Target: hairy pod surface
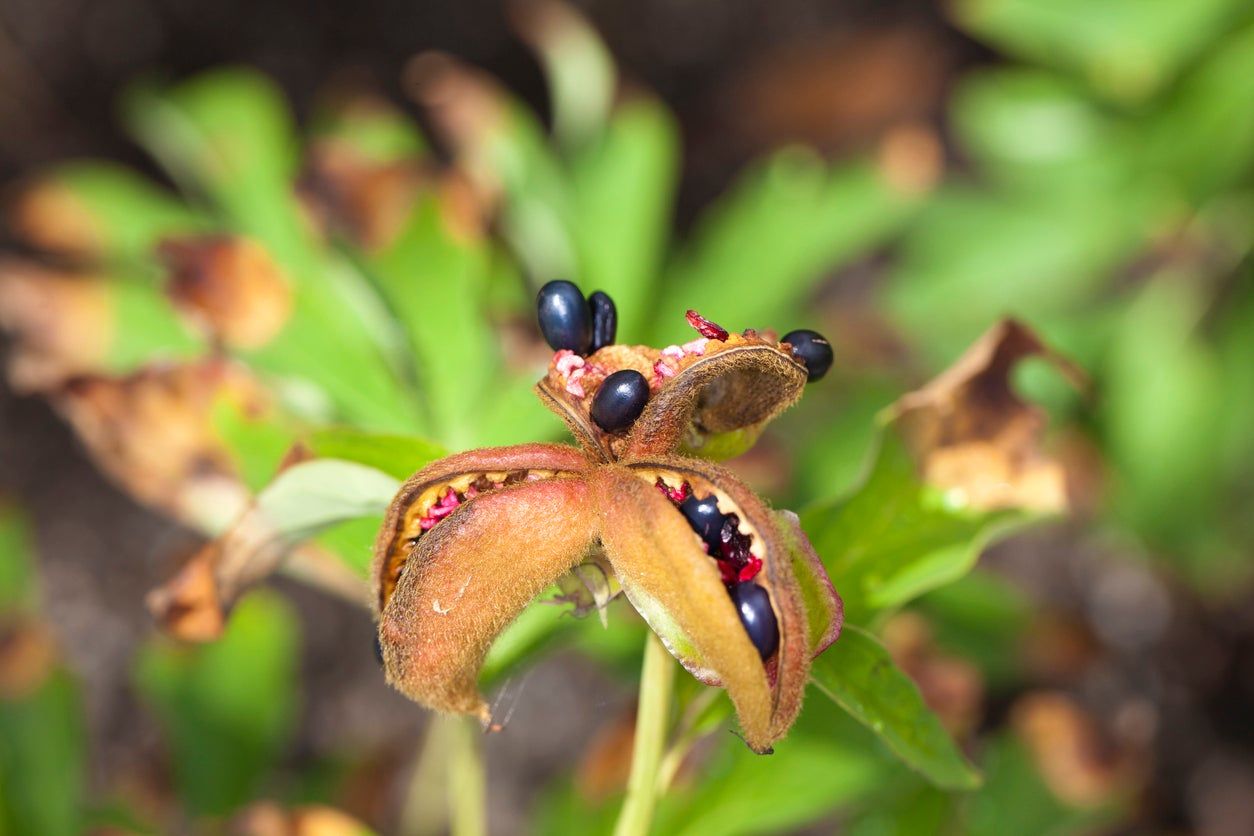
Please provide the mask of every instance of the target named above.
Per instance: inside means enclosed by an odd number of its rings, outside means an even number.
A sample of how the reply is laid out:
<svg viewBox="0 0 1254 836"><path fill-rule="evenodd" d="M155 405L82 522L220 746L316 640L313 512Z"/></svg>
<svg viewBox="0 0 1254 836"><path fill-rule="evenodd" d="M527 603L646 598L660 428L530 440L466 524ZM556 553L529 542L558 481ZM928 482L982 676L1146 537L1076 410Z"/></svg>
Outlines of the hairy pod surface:
<svg viewBox="0 0 1254 836"><path fill-rule="evenodd" d="M475 680L495 637L543 590L589 559L609 567L623 592L675 657L699 680L728 690L748 746L763 753L790 728L800 709L811 659L838 637L842 617L840 600L793 515L773 512L729 471L708 461L680 455L678 451L720 434L739 433L751 440L764 424L799 398L808 369L779 342L751 331L734 335L694 313L702 338L664 349L609 344L586 356L559 349L536 393L572 428L581 449L544 443L478 450L449 457L424 468L401 487L378 536L374 573L380 644L389 682L432 709L490 717ZM613 392L611 421L595 405L612 397L603 387L632 380L632 392Z"/></svg>

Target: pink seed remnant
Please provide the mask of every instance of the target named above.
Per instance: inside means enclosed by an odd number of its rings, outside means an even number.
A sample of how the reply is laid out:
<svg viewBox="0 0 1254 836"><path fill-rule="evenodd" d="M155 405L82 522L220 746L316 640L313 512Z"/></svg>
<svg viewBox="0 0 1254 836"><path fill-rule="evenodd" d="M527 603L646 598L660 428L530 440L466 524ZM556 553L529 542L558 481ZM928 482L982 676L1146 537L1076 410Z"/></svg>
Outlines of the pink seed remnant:
<svg viewBox="0 0 1254 836"><path fill-rule="evenodd" d="M699 314L695 310L689 309L686 313L686 318L690 326L697 330L702 336L710 339L725 340L729 338L729 332L717 324L712 322Z"/></svg>
<svg viewBox="0 0 1254 836"><path fill-rule="evenodd" d="M682 483L680 487L676 488L670 486L659 477L654 485L672 502L677 504L683 502L691 493L691 486L686 482Z"/></svg>
<svg viewBox="0 0 1254 836"><path fill-rule="evenodd" d="M700 337L682 345L681 348L685 355L689 355L700 356L704 354L708 338Z"/></svg>
<svg viewBox="0 0 1254 836"><path fill-rule="evenodd" d="M461 504L462 500L453 488L449 487L446 493L429 509L427 513L419 522L421 529L425 531L429 530L455 510ZM468 490L467 497L471 496Z"/></svg>
<svg viewBox="0 0 1254 836"><path fill-rule="evenodd" d="M653 369L655 381L659 382L666 379L673 377L677 374L676 370L669 365L664 358L655 362Z"/></svg>
<svg viewBox="0 0 1254 836"><path fill-rule="evenodd" d="M554 367L564 378L564 387L567 392L577 398L585 398L586 392L580 380L587 374L588 370L585 358L566 349L556 352L554 360Z"/></svg>

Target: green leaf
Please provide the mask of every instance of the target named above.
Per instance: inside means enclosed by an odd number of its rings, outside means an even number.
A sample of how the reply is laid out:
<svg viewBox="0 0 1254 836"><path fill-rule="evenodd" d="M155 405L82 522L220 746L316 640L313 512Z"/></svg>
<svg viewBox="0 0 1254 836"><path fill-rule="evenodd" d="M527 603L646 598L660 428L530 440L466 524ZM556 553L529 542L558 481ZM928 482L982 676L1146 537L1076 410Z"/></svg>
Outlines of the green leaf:
<svg viewBox="0 0 1254 836"><path fill-rule="evenodd" d="M552 647L556 638L572 621L567 609L549 602L557 592L556 588L550 588L541 594L494 642L488 653L480 673L480 684L482 688L490 688L545 649Z"/></svg>
<svg viewBox="0 0 1254 836"><path fill-rule="evenodd" d="M427 152L427 144L419 127L404 112L381 99L365 98L340 101L315 113L310 132L314 140L330 140L348 145L367 160L376 163L388 163L425 157Z"/></svg>
<svg viewBox="0 0 1254 836"><path fill-rule="evenodd" d="M617 308L619 342L632 343L648 339L650 327L649 317L670 229L671 213L678 173L679 141L672 117L660 103L651 99L638 99L621 106L597 142L581 150L570 162L570 182L575 210L570 223L580 262L578 282L586 293L602 289L614 299Z"/></svg>
<svg viewBox="0 0 1254 836"><path fill-rule="evenodd" d="M1058 75L1019 67L1000 67L967 74L952 100L950 110L956 132L984 171L1016 187L1050 191L1061 187L1085 186L1093 192L1127 179L1144 156L1139 150L1144 140L1131 125L1102 110L1080 85Z"/></svg>
<svg viewBox="0 0 1254 836"><path fill-rule="evenodd" d="M314 538L314 542L336 555L362 581L368 581L373 562L375 541L384 519L382 513L349 520L336 524L321 532Z"/></svg>
<svg viewBox="0 0 1254 836"><path fill-rule="evenodd" d="M859 487L847 497L814 505L802 514L802 523L842 597L847 621L864 625L877 610L899 606L926 591L951 582L969 572L986 544L1032 518L1025 513L1011 511L983 512L951 506L940 491L921 483L909 454L892 429L885 431L869 472Z"/></svg>
<svg viewBox="0 0 1254 836"><path fill-rule="evenodd" d="M418 377L437 436L451 447L460 449L474 442L474 427L486 390L500 366L493 334L486 319L484 300L491 253L484 241L461 240L447 228L437 194L421 195L404 229L387 249L370 258L368 269L405 332L413 352Z"/></svg>
<svg viewBox="0 0 1254 836"><path fill-rule="evenodd" d="M25 517L15 509L0 501L0 613L35 606L37 593L35 574L33 568L29 525Z"/></svg>
<svg viewBox="0 0 1254 836"><path fill-rule="evenodd" d="M475 441L479 446L501 446L538 441L570 439L562 423L538 400L534 390L535 382L545 374L543 367L519 373L497 381L492 396L482 406L483 411Z"/></svg>
<svg viewBox="0 0 1254 836"><path fill-rule="evenodd" d="M177 785L189 810L198 815L224 815L261 793L267 776L281 754L295 724L297 704L298 629L292 611L276 596L255 592L243 600L237 608L222 639L210 645L182 646L157 638L141 651L135 672L135 687L156 714L171 756Z"/></svg>
<svg viewBox="0 0 1254 836"><path fill-rule="evenodd" d="M776 745L774 755L757 756L735 740L728 741L714 761L705 767L702 782L691 792L674 791L662 802L658 832L697 836L701 834L736 834L790 831L816 819L870 792L884 776L883 763L873 753L855 746L846 746L792 735Z"/></svg>
<svg viewBox="0 0 1254 836"><path fill-rule="evenodd" d="M34 694L16 699L0 699L0 832L8 834L39 834L43 836L71 836L83 832L83 809L87 731L84 727L78 690L66 673L57 670Z"/></svg>
<svg viewBox="0 0 1254 836"><path fill-rule="evenodd" d="M118 164L101 161L82 161L60 165L48 173L46 181L51 186L63 189L84 215L83 220L90 223L92 243L106 261L140 261L150 257L156 244L169 235L206 231L210 226L209 219L182 203L173 195L134 172Z"/></svg>
<svg viewBox="0 0 1254 836"><path fill-rule="evenodd" d="M812 663L811 681L817 689L870 729L903 761L940 787L963 790L972 789L980 785L980 775L961 754L939 720L926 706L915 684L894 663L886 650L873 636L847 624L839 640Z"/></svg>
<svg viewBox="0 0 1254 836"><path fill-rule="evenodd" d="M279 89L262 75L232 68L208 73L170 89L136 88L127 99L128 120L138 138L189 191L207 194L234 230L260 242L293 282L295 296L291 317L279 335L268 345L247 354L249 361L265 372L313 384L330 403L332 414L364 427L397 431L414 426L418 415L412 396L397 377L394 333L378 299L363 278L315 238L298 205L293 190L299 148L294 125Z"/></svg>
<svg viewBox="0 0 1254 836"><path fill-rule="evenodd" d="M1167 199L1152 181L1124 184L1117 190L1094 190L1084 187L1006 194L982 192L964 185L949 186L937 194L904 243L901 261L893 270L884 303L891 314L912 334L927 342L938 356L949 355L973 341L992 322L1003 316L1019 316L1041 327L1090 311L1095 293L1105 286L1112 271L1129 261L1144 244L1154 223L1163 221L1169 208Z"/></svg>
<svg viewBox="0 0 1254 836"><path fill-rule="evenodd" d="M567 146L574 146L597 135L606 121L613 101L617 80L612 56L594 29L571 8L542 6L527 9L519 14L524 17L523 31L536 49L548 81L555 133Z"/></svg>
<svg viewBox="0 0 1254 836"><path fill-rule="evenodd" d="M251 506L215 543L217 580L225 606L242 590L273 573L295 548L347 522L366 519L377 525L399 488L399 480L380 470L353 462L334 459L315 459L297 464L284 470L258 494ZM361 577L370 545L361 541L362 528L358 525L338 537L328 536L328 542L345 550L336 552L355 576Z"/></svg>
<svg viewBox="0 0 1254 836"><path fill-rule="evenodd" d="M1145 129L1138 138L1147 145L1146 166L1150 172L1172 171L1194 199L1206 197L1227 188L1239 187L1254 165L1254 106L1250 105L1249 79L1254 76L1254 26L1247 25L1212 47L1202 64L1182 79L1162 105L1147 117Z"/></svg>
<svg viewBox="0 0 1254 836"><path fill-rule="evenodd" d="M166 361L204 356L207 349L205 342L190 331L172 307L163 289L158 283L129 273L107 275L105 289L112 316L111 342L102 370L115 373L128 373L154 361Z"/></svg>
<svg viewBox="0 0 1254 836"><path fill-rule="evenodd" d="M1176 543L1197 537L1200 532L1215 533L1212 514L1221 501L1221 486L1215 478L1225 459L1222 443L1224 418L1231 394L1214 352L1200 331L1209 301L1196 275L1165 273L1146 286L1130 301L1107 349L1099 372L1102 388L1099 414L1102 422L1103 446L1122 476L1114 490L1116 513L1158 542Z"/></svg>
<svg viewBox="0 0 1254 836"><path fill-rule="evenodd" d="M124 112L133 134L187 190L206 194L246 232L265 242L279 260L289 266L300 261L302 232L288 193L298 165L299 146L294 125L280 89L266 77L250 70L235 68L210 71L170 89L136 86L124 99Z"/></svg>
<svg viewBox="0 0 1254 836"><path fill-rule="evenodd" d="M1020 650L1032 618L1032 605L1024 591L999 575L977 569L960 580L932 591L911 606L925 615L936 638L937 646L976 664L989 691L1014 687L1024 674L1024 659Z"/></svg>
<svg viewBox="0 0 1254 836"><path fill-rule="evenodd" d="M230 453L237 472L247 488L252 492L260 491L272 479L296 440L297 432L286 417L271 415L253 416L244 404L230 398L220 398L211 407L210 418L214 433L223 441Z"/></svg>
<svg viewBox="0 0 1254 836"><path fill-rule="evenodd" d="M1186 4L1168 0L1107 0L1098 4L1079 0L960 0L952 10L958 23L968 31L1022 57L1082 74L1104 95L1135 102L1147 98L1169 83L1182 66L1202 51L1240 11L1242 0L1198 0Z"/></svg>
<svg viewBox="0 0 1254 836"><path fill-rule="evenodd" d="M414 436L373 433L345 427L333 427L316 430L306 436L305 443L317 458L338 459L371 467L398 479L405 479L429 463L446 455L446 451L438 445Z"/></svg>
<svg viewBox="0 0 1254 836"><path fill-rule="evenodd" d="M503 184L507 197L501 220L502 232L528 273L540 282L575 275L577 264L575 246L570 234L571 198L564 174L542 127L525 105L511 97L501 101L504 119L481 139L480 153L484 163Z"/></svg>
<svg viewBox="0 0 1254 836"><path fill-rule="evenodd" d="M1066 833L1100 832L1119 818L1116 811L1102 807L1083 809L1070 808L1060 802L1047 787L1033 764L1027 751L1010 736L1002 736L991 743L985 755L984 764L987 779L981 791L971 796L966 807L962 831L973 836L998 836L1009 833L1037 836Z"/></svg>
<svg viewBox="0 0 1254 836"><path fill-rule="evenodd" d="M891 238L920 203L920 198L897 193L871 164L853 163L829 170L817 156L792 148L775 154L746 173L726 196L701 219L696 236L670 268L656 319L656 335L665 342L685 337L684 310L697 306L702 314L734 330L748 327L790 329L809 297L828 274Z"/></svg>
<svg viewBox="0 0 1254 836"><path fill-rule="evenodd" d="M401 485L398 480L381 470L354 462L331 459L316 459L295 465L281 472L257 497L256 504L249 514L274 535L290 543L301 542L341 522L384 513Z"/></svg>

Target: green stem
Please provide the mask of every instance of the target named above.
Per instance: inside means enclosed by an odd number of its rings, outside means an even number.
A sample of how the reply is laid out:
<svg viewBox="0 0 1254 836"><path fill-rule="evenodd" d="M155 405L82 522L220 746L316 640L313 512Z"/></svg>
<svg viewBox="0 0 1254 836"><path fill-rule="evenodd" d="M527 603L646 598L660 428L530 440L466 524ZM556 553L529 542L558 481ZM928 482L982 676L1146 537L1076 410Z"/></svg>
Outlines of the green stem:
<svg viewBox="0 0 1254 836"><path fill-rule="evenodd" d="M482 836L486 831L485 812L485 779L480 747L482 733L476 720L458 716L436 714L431 717L423 743L415 760L408 793L403 807L399 832L405 836L437 836L446 832L458 836Z"/></svg>
<svg viewBox="0 0 1254 836"><path fill-rule="evenodd" d="M481 748L483 733L476 720L462 717L456 728L449 764L448 802L450 813L450 831L453 836L483 836L486 832L486 777Z"/></svg>
<svg viewBox="0 0 1254 836"><path fill-rule="evenodd" d="M615 836L644 836L648 833L658 795L659 768L665 746L675 671L674 662L658 637L650 631L645 647L633 747L633 756L626 797L615 827Z"/></svg>

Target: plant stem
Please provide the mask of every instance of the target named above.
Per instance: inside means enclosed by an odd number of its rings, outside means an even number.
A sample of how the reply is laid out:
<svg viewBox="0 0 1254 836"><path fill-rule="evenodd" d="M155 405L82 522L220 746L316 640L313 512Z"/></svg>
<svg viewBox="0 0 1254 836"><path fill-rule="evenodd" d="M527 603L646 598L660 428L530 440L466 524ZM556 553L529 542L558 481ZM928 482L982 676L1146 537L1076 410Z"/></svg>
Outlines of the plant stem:
<svg viewBox="0 0 1254 836"><path fill-rule="evenodd" d="M426 734L414 764L409 788L402 812L399 832L405 836L435 836L449 832L455 836L481 836L486 832L485 809L485 780L480 746L482 734L476 720L459 716L436 714L431 717Z"/></svg>
<svg viewBox="0 0 1254 836"><path fill-rule="evenodd" d="M476 721L470 718L459 718L454 733L449 765L448 804L450 812L450 831L453 836L483 836L486 832L486 778L481 746L483 733Z"/></svg>
<svg viewBox="0 0 1254 836"><path fill-rule="evenodd" d="M450 760L454 727L459 718L444 715L432 714L411 771L410 782L402 810L399 832L402 836L437 836L447 832L449 817L446 800L450 797L448 767Z"/></svg>
<svg viewBox="0 0 1254 836"><path fill-rule="evenodd" d="M615 827L615 836L644 836L648 833L658 795L659 767L666 741L675 671L674 662L658 637L650 631L646 644L642 669L631 768L625 800Z"/></svg>

